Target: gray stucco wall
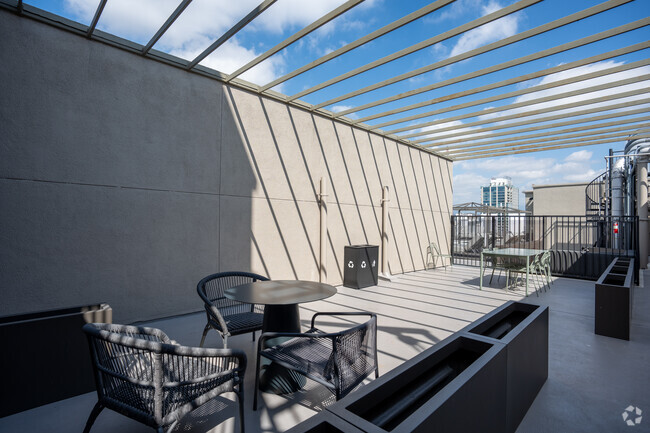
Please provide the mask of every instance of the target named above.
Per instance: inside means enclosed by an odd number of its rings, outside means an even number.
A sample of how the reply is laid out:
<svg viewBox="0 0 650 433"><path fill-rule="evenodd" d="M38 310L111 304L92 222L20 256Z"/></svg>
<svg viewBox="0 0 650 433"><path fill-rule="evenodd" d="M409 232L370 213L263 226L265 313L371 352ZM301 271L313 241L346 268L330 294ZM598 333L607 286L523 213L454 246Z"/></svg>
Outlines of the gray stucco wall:
<svg viewBox="0 0 650 433"><path fill-rule="evenodd" d="M585 190L588 183L577 183L573 184L535 185L533 185L533 212L535 216L550 215L558 215L585 216Z"/></svg>
<svg viewBox="0 0 650 433"><path fill-rule="evenodd" d="M212 272L239 269L261 273L275 279L318 279L319 226L318 185L321 176L328 182L328 283L341 284L343 245L380 242L382 184L391 190L389 268L395 274L424 268L426 244L434 240L448 250L452 196L450 162L368 132L162 64L0 10L0 288L1 292L0 315L100 302L112 304L115 322L129 322L202 309L194 288L199 279Z"/></svg>

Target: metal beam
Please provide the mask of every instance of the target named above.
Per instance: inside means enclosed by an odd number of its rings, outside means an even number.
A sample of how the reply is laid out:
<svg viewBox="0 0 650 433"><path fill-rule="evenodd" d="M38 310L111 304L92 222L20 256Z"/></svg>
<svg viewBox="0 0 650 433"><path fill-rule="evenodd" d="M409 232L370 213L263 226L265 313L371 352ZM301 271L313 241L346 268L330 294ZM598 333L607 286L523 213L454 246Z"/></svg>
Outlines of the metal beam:
<svg viewBox="0 0 650 433"><path fill-rule="evenodd" d="M513 148L518 148L525 145L534 145L552 142L556 142L551 144L565 144L581 138L587 139L613 138L610 136L617 136L629 134L633 131L641 129L645 130L650 127L650 123L642 123L640 124L630 125L607 129L588 132L583 132L572 134L567 134L556 137L552 137L539 139L523 140L512 143L501 143L489 146L483 146L474 148L453 150L441 153L452 158L457 156L461 156L486 151L493 151L494 149ZM599 136L594 138L586 138L594 135Z"/></svg>
<svg viewBox="0 0 650 433"><path fill-rule="evenodd" d="M562 80L553 81L549 83L526 88L464 103L453 106L431 111L416 114L377 124L371 126L371 129L377 129L426 117L501 100L562 86L603 76L637 68L643 66L650 65L650 59L646 59L634 62L622 64L614 67L572 77ZM427 105L431 105L483 92L482 88L496 88L511 84L514 82L521 82L526 81L531 78L523 79L519 77L509 80L505 80L494 84L465 90L464 91L427 101ZM557 72L556 68L551 68L528 75L532 75L537 77L544 76ZM646 48L650 47L650 40L647 42L643 44ZM563 68L568 64L563 64L562 70L572 69L570 68ZM400 111L407 111L402 109L397 109ZM384 117L376 115L372 117ZM352 123L358 123L356 120Z"/></svg>
<svg viewBox="0 0 650 433"><path fill-rule="evenodd" d="M204 59L220 46L228 40L278 0L265 0L260 4L218 39L214 42L193 60L187 65L186 69L191 69Z"/></svg>
<svg viewBox="0 0 650 433"><path fill-rule="evenodd" d="M100 3L99 3L94 16L87 30L86 37L89 38L91 37L96 27L100 17L107 2L107 0L100 0Z"/></svg>
<svg viewBox="0 0 650 433"><path fill-rule="evenodd" d="M367 86L357 90L315 105L313 109L324 107L392 84L462 61L512 44L547 32L566 25L597 14L629 2L633 0L611 0L559 19L512 36L483 46L446 59L388 79L372 85ZM646 25L650 23L650 19L646 19Z"/></svg>
<svg viewBox="0 0 650 433"><path fill-rule="evenodd" d="M553 106L541 109L534 110L512 114L490 119L476 121L465 124L452 127L442 128L438 130L431 130L397 136L401 138L409 138L432 134L461 127L476 126L508 120L516 119L556 111L609 101L638 95L650 92L650 86L638 88L633 90L612 95L608 95L581 101ZM605 111L600 108L596 111ZM444 120L438 123L444 123Z"/></svg>
<svg viewBox="0 0 650 433"><path fill-rule="evenodd" d="M388 103L426 92L486 75L547 57L621 34L646 26L650 24L650 20L646 19L624 25L583 38L519 58L443 81L388 97L372 102L368 103L337 113L337 116L345 115Z"/></svg>
<svg viewBox="0 0 650 433"><path fill-rule="evenodd" d="M522 0L518 2L448 31L379 59L364 65L355 69L290 96L287 100L294 100L357 75L403 57L410 54L441 42L473 29L540 2L542 0Z"/></svg>
<svg viewBox="0 0 650 433"><path fill-rule="evenodd" d="M459 161L503 156L528 153L543 151L563 149L576 147L580 147L611 143L620 143L621 139L606 139L587 142L580 142L576 143L575 141L571 144L552 146L539 146L534 148L521 150L512 150L484 155L467 156L461 158L453 159L453 161ZM649 138L650 134L642 134L644 135L635 136L635 138Z"/></svg>
<svg viewBox="0 0 650 433"><path fill-rule="evenodd" d="M620 119L615 121L598 123L593 125L567 128L553 131L546 128L543 132L533 134L521 135L516 137L495 139L484 141L474 141L467 143L467 139L455 141L465 143L451 146L436 146L435 148L431 145L426 146L442 154L447 154L459 149L476 148L493 144L508 142L520 142L520 140L558 135L568 134L573 132L586 131L580 133L586 135L592 135L599 132L592 132L593 130L639 122L650 121L650 116L642 116L629 119ZM509 132L498 134L485 134L485 137L492 138L497 136L518 134L522 131L507 131ZM528 129L538 130L542 128L530 128ZM572 124L577 122L562 122ZM550 129L555 126L549 125Z"/></svg>
<svg viewBox="0 0 650 433"><path fill-rule="evenodd" d="M193 0L183 0L169 17L166 21L158 30L155 34L145 46L142 50L142 54L145 55L155 44L169 28L174 22L181 14L191 2Z"/></svg>
<svg viewBox="0 0 650 433"><path fill-rule="evenodd" d="M502 106L489 108L477 111L421 123L387 131L384 131L388 134L394 134L402 132L409 131L429 126L445 123L452 121L476 117L510 110L560 99L569 98L576 96L631 84L650 80L650 74L644 74L625 79L603 83L598 85L585 87L571 91L553 94L544 97L522 101ZM588 99L579 105L586 105L590 104ZM538 113L548 112L536 110ZM645 88L650 90L650 86ZM412 135L406 135L407 138ZM418 135L423 135L419 132Z"/></svg>
<svg viewBox="0 0 650 433"><path fill-rule="evenodd" d="M261 87L262 91L269 89L296 76L301 74L329 61L354 49L372 41L390 32L414 21L457 0L438 0L379 29L361 38L319 58L302 67L282 76L271 82Z"/></svg>
<svg viewBox="0 0 650 433"><path fill-rule="evenodd" d="M305 36L312 32L364 1L365 0L348 0L347 2L327 14L295 34L286 39L240 68L228 76L225 82L228 82L285 48Z"/></svg>
<svg viewBox="0 0 650 433"><path fill-rule="evenodd" d="M417 145L451 137L462 135L476 134L476 132L489 131L511 128L537 123L545 122L579 116L586 115L613 110L624 109L634 105L650 104L650 97L644 99L636 100L619 103L596 108L575 111L570 113L553 115L544 117L530 119L496 125L476 131L465 131L461 133L445 135L441 137L428 137L418 140L411 140L410 142ZM622 111L618 113L603 115L602 118L611 118L642 113L646 113L649 109L643 108L644 109ZM469 124L465 124L460 126L446 128L443 130L433 131L430 133L436 133L440 131L444 131L470 127L475 125ZM512 132L513 134L521 132L525 130L532 131L544 129L540 127L533 127ZM583 123L588 120L577 119L565 124ZM599 116L595 116L588 121L595 121ZM557 126L565 126L558 123Z"/></svg>

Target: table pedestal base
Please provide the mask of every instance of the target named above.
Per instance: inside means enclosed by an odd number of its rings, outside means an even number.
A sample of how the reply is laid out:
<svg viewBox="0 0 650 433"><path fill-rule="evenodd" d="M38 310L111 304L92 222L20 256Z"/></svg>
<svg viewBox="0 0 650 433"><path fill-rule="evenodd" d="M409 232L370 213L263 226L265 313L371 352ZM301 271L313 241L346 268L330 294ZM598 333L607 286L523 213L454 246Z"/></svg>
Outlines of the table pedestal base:
<svg viewBox="0 0 650 433"><path fill-rule="evenodd" d="M294 371L285 368L275 363L266 361L262 358L262 363L259 388L262 391L277 394L288 394L299 390L306 384L306 377ZM288 332L301 333L298 304L291 304L289 305L266 305L265 308L263 326L263 332ZM274 345L286 340L287 338L270 339L266 344L267 347Z"/></svg>

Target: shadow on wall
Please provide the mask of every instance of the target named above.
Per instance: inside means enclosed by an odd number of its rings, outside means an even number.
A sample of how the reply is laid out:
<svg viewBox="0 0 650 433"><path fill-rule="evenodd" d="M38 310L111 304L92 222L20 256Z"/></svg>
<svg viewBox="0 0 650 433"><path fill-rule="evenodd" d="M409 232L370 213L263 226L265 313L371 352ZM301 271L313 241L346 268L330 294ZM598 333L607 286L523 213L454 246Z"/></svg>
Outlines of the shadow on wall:
<svg viewBox="0 0 650 433"><path fill-rule="evenodd" d="M249 250L251 270L274 279L298 279L319 280L320 244L319 182L323 177L327 184L327 282L339 285L343 279L342 259L344 246L352 244L381 244L381 197L383 185L390 188L391 196L388 226L389 246L389 271L394 274L423 269L426 258L426 246L433 240L448 250L450 241L451 185L451 163L434 156L361 129L234 88L227 88L224 92L222 170L222 202L249 194L251 217L249 227L224 210L221 222L221 270L240 268L245 261L237 249ZM240 142L257 183L250 189L240 187L238 167L246 164L237 158Z"/></svg>

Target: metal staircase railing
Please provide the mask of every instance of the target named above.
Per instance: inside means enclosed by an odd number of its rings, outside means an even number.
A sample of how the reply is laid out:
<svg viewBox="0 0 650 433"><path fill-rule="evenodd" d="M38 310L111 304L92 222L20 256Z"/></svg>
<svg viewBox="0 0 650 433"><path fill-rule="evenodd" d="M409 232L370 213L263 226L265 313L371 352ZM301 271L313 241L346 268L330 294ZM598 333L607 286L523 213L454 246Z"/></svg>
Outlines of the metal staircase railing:
<svg viewBox="0 0 650 433"><path fill-rule="evenodd" d="M607 172L604 172L589 183L585 189L586 197L586 205L585 214L587 217L598 218L608 216L610 213L610 197L608 185L608 179Z"/></svg>

